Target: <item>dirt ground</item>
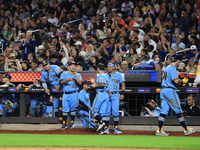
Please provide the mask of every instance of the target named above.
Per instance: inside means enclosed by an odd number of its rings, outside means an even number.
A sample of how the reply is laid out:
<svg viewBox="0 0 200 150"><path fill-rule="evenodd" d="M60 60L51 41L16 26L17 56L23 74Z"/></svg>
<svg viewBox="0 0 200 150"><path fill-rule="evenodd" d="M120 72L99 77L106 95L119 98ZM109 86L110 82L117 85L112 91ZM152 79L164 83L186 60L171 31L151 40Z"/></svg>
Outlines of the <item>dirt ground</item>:
<svg viewBox="0 0 200 150"><path fill-rule="evenodd" d="M75 128L73 129L67 129L63 131L61 130L42 131L22 131L16 130L18 131L10 130L0 130L0 133L12 133L31 134L57 134L82 135L96 135L99 133L94 130L96 129L80 128ZM162 150L160 149L149 149L131 148L83 148L69 147L65 148L57 147L0 147L0 150L134 150ZM134 131L124 130L122 131L123 133L119 135L114 134L112 129L111 131L110 129L110 135L114 135L118 136L123 135L150 135L154 136L155 135L155 131ZM172 131L167 133L170 133L170 136L184 136L183 132L178 132L177 132ZM188 136L196 137L200 137L200 132L197 132ZM164 150L166 149L161 149ZM100 134L99 136L101 136Z"/></svg>
<svg viewBox="0 0 200 150"><path fill-rule="evenodd" d="M15 130L0 130L0 133L14 133L31 134L66 134L83 135L96 135L99 133L94 130L96 129L86 128L77 128L71 129L67 128L67 129L63 131L61 130L42 131L23 131ZM134 131L126 130L122 130L123 133L117 136L124 135L153 135L151 136L155 135L155 131ZM166 133L169 133L170 135L171 136L184 136L183 132L178 132L170 131ZM193 134L188 136L199 137L200 137L200 132L196 132ZM110 130L110 135L117 135L113 133L113 130Z"/></svg>

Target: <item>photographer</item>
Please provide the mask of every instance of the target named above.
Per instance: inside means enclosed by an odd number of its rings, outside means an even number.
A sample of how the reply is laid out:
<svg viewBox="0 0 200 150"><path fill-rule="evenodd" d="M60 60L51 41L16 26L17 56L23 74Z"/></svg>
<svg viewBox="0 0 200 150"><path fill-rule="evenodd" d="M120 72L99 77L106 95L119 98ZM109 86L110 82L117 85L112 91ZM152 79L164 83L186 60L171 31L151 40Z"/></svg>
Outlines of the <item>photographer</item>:
<svg viewBox="0 0 200 150"><path fill-rule="evenodd" d="M187 104L184 106L183 111L185 116L200 116L200 109L198 105L196 103L196 99L194 95L193 94L189 94L187 97Z"/></svg>
<svg viewBox="0 0 200 150"><path fill-rule="evenodd" d="M140 116L146 116L149 117L147 116L153 117L151 116L156 116L156 117L160 115L160 107L159 109L158 104L153 100L151 99L150 98L146 104L143 104L141 114L140 112Z"/></svg>

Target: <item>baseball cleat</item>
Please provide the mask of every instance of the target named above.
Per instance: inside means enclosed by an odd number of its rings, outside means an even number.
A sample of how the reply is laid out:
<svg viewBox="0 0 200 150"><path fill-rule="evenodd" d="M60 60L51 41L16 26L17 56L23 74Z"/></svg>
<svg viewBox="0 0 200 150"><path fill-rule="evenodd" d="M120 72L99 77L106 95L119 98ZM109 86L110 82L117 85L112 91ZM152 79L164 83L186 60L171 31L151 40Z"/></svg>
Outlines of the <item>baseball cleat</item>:
<svg viewBox="0 0 200 150"><path fill-rule="evenodd" d="M99 134L109 134L109 128L105 128L107 129L102 130Z"/></svg>
<svg viewBox="0 0 200 150"><path fill-rule="evenodd" d="M76 128L75 127L74 123L70 123L70 126L69 124L70 129Z"/></svg>
<svg viewBox="0 0 200 150"><path fill-rule="evenodd" d="M168 136L169 134L163 131L158 131L157 129L156 134L158 136Z"/></svg>
<svg viewBox="0 0 200 150"><path fill-rule="evenodd" d="M196 129L192 128L188 128L188 130L186 131L184 131L184 135L189 135L194 133L195 131L196 133Z"/></svg>
<svg viewBox="0 0 200 150"><path fill-rule="evenodd" d="M117 134L121 134L122 132L118 129L120 128L114 128L114 133Z"/></svg>
<svg viewBox="0 0 200 150"><path fill-rule="evenodd" d="M62 124L61 130L65 130L67 127L67 125L66 124Z"/></svg>
<svg viewBox="0 0 200 150"><path fill-rule="evenodd" d="M106 124L104 122L102 123L101 123L98 127L96 131L98 131L102 129Z"/></svg>

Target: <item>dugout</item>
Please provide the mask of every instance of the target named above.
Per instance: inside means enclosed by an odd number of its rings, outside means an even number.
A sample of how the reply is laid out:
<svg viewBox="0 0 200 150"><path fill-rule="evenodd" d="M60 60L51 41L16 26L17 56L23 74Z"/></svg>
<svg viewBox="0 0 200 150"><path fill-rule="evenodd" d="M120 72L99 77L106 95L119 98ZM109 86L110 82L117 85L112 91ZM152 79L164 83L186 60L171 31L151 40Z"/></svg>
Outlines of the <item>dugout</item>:
<svg viewBox="0 0 200 150"><path fill-rule="evenodd" d="M160 101L159 96L161 88L160 86L161 82L161 71L149 70L142 70L138 71L134 70L132 71L124 71L122 72L125 78L126 82L125 98L123 101L123 109L128 113L124 113L124 117L126 118L130 116L136 118L140 121L139 117L141 109L141 104L145 103L149 99L154 99L160 106ZM27 110L26 105L30 94L44 93L44 91L17 91L14 89L6 91L11 93L15 93L17 98L17 102L19 103L19 108L16 116L11 118L0 118L0 122L25 123L58 123L60 118L49 117L47 118L36 118L38 117L29 118L25 117L26 113L25 110ZM12 78L11 82L15 84L23 83L28 85L32 83L34 79L40 79L41 72L8 72L11 74ZM199 104L199 87L193 87L188 85L179 88L178 92L181 100L181 104L184 105L186 98L187 94L192 94L197 95L197 104ZM88 79L91 77L96 77L96 72L82 71L84 72L80 72L82 76L83 80ZM185 76L189 76L189 82L192 83L195 77L195 74L179 73L180 78L184 78ZM62 90L57 92L62 96ZM0 72L0 74L4 74L6 72ZM168 115L173 116L172 112ZM4 92L0 90L0 93ZM143 122L141 119L141 123Z"/></svg>

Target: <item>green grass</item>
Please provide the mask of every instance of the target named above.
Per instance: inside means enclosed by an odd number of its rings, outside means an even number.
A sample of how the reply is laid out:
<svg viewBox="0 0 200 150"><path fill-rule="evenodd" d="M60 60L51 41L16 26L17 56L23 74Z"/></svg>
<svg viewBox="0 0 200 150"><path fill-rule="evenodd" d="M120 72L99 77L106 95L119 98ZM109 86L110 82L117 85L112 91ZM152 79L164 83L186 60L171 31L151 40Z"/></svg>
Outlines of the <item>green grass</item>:
<svg viewBox="0 0 200 150"><path fill-rule="evenodd" d="M114 148L112 147L119 148L156 148L179 149L200 149L200 138L198 137L178 137L173 136L165 137L151 136L119 135L53 135L31 134L0 134L0 147L105 147Z"/></svg>

